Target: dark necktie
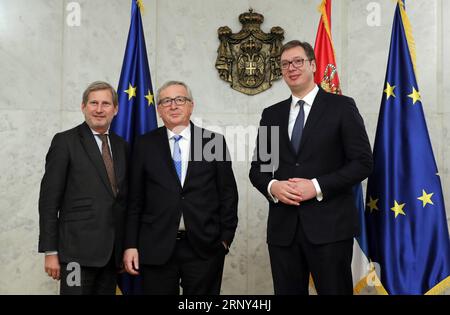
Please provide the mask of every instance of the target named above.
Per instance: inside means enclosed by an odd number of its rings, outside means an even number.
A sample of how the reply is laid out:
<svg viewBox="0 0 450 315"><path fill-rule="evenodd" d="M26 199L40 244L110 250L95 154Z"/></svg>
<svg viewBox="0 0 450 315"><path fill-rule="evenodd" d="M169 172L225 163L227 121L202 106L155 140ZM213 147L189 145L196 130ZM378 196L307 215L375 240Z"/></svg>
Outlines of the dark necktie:
<svg viewBox="0 0 450 315"><path fill-rule="evenodd" d="M113 162L108 142L108 136L105 134L98 134L99 137L102 141L102 156L107 172L108 177L114 194L115 197L117 193L117 188L115 175Z"/></svg>
<svg viewBox="0 0 450 315"><path fill-rule="evenodd" d="M293 129L291 138L291 142L296 154L298 154L299 149L303 130L304 120L305 120L304 105L305 102L303 100L299 100L297 103L300 107Z"/></svg>

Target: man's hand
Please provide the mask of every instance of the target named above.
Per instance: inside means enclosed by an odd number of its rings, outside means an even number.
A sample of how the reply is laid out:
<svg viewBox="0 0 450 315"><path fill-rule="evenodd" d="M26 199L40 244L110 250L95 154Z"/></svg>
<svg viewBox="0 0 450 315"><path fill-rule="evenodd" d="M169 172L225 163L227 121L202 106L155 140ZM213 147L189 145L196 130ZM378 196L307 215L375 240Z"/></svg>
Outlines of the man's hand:
<svg viewBox="0 0 450 315"><path fill-rule="evenodd" d="M275 181L270 188L271 194L281 202L288 205L293 205L297 206L301 204L299 203L304 200L301 195L296 189L296 183L288 181Z"/></svg>
<svg viewBox="0 0 450 315"><path fill-rule="evenodd" d="M123 258L123 262L125 267L125 269L129 274L134 275L139 275L139 259L138 250L135 248L130 248L125 250Z"/></svg>
<svg viewBox="0 0 450 315"><path fill-rule="evenodd" d="M56 280L60 280L60 267L59 258L57 254L53 254L55 255L46 255L45 258L45 271L48 275L50 277Z"/></svg>
<svg viewBox="0 0 450 315"><path fill-rule="evenodd" d="M294 188L297 193L302 199L304 201L306 201L314 198L317 196L317 192L312 181L308 179L300 178L290 178L289 181L293 186L294 184Z"/></svg>

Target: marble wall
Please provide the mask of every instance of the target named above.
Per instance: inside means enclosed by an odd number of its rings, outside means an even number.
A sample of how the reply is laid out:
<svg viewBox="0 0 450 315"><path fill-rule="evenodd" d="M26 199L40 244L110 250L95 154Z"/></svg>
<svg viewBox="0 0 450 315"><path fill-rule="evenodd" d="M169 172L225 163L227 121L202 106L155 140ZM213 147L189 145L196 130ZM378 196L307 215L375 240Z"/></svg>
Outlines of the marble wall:
<svg viewBox="0 0 450 315"><path fill-rule="evenodd" d="M43 273L43 256L37 253L38 223L37 203L45 156L52 137L56 132L70 128L83 120L79 108L83 89L90 82L101 78L117 86L129 27L130 0L33 0L0 0L0 139L2 146L0 156L0 294L57 294L57 284ZM196 103L193 119L207 127L224 131L231 126L243 128L237 133L227 132L228 142L249 152L253 147L254 135L245 133L247 126L257 126L263 108L289 96L289 91L281 81L275 82L271 89L250 98L233 90L219 78L214 66L218 45L217 28L227 25L235 32L242 29L237 17L251 7L266 17L261 29L268 32L272 26L284 27L286 41L299 38L314 43L319 17L317 10L320 0L229 0L144 0L146 7L143 18L152 77L155 87L170 79L181 79L191 86ZM342 0L333 2L333 34L343 92L354 97L365 120L370 139L373 143L384 80L395 1ZM444 35L450 33L450 2L441 0L419 0L407 2L417 47L418 79L431 138L442 181L450 218L450 155L448 144L450 140L450 106L444 101L450 98L450 63L444 56L450 56L450 38ZM233 164L239 188L239 226L233 247L226 260L222 293L227 294L273 294L265 233L267 214L267 203L248 181L249 153ZM67 20L71 11L66 7L73 3L81 5L80 26L69 26ZM380 6L380 22L379 26L368 26L367 21L369 3Z"/></svg>

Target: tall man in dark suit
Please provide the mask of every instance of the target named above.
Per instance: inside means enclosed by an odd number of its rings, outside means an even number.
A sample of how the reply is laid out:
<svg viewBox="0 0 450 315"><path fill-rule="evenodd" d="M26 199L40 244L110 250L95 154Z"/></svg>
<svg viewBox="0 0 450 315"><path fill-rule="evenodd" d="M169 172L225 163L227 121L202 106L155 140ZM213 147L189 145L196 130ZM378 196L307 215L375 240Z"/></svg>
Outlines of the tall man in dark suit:
<svg viewBox="0 0 450 315"><path fill-rule="evenodd" d="M117 269L121 266L123 250L123 239L126 209L127 181L127 146L124 140L108 130L112 120L118 111L118 100L116 92L112 86L105 82L94 82L84 91L81 109L85 117L85 122L74 128L55 135L46 158L45 174L42 180L39 203L40 225L39 252L45 252L45 271L51 278L60 279L60 294L115 294Z"/></svg>
<svg viewBox="0 0 450 315"><path fill-rule="evenodd" d="M318 294L352 294L352 281L351 268L353 237L359 232L358 216L351 187L370 175L373 163L370 146L363 121L352 98L326 93L313 82L316 69L314 51L308 43L293 40L283 46L281 52L281 66L284 80L292 92L291 97L265 109L262 114L258 136L256 154L251 166L250 181L269 201L269 211L267 237L275 294L308 294L309 273L311 272ZM265 155L266 151L276 156L269 160Z"/></svg>
<svg viewBox="0 0 450 315"><path fill-rule="evenodd" d="M139 138L134 146L130 177L130 193L124 259L125 268L131 274L142 273L144 294L179 294L180 285L184 294L190 295L219 294L220 290L225 256L233 240L238 220L237 215L238 193L225 141L223 136L195 126L190 120L194 105L191 91L185 83L177 81L171 81L164 84L157 92L158 112L165 125Z"/></svg>

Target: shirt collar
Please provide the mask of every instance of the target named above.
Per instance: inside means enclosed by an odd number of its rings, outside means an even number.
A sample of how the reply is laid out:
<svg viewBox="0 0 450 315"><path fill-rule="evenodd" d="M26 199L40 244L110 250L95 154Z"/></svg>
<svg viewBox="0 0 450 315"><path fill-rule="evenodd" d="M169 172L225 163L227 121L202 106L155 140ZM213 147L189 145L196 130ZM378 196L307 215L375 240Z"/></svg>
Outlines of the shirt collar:
<svg viewBox="0 0 450 315"><path fill-rule="evenodd" d="M316 84L315 86L308 94L304 96L302 100L306 103L304 104L307 105L312 106L312 105L319 90L318 86ZM301 99L293 95L292 94L292 99L291 108L294 108L298 101L301 100Z"/></svg>
<svg viewBox="0 0 450 315"><path fill-rule="evenodd" d="M178 134L181 135L183 139L189 140L191 135L191 130L190 125L189 125ZM177 134L168 129L167 130L167 135L169 140L173 138Z"/></svg>
<svg viewBox="0 0 450 315"><path fill-rule="evenodd" d="M101 133L98 132L90 128L90 129L94 135L101 135ZM108 135L109 135L109 127L105 133L102 134Z"/></svg>

